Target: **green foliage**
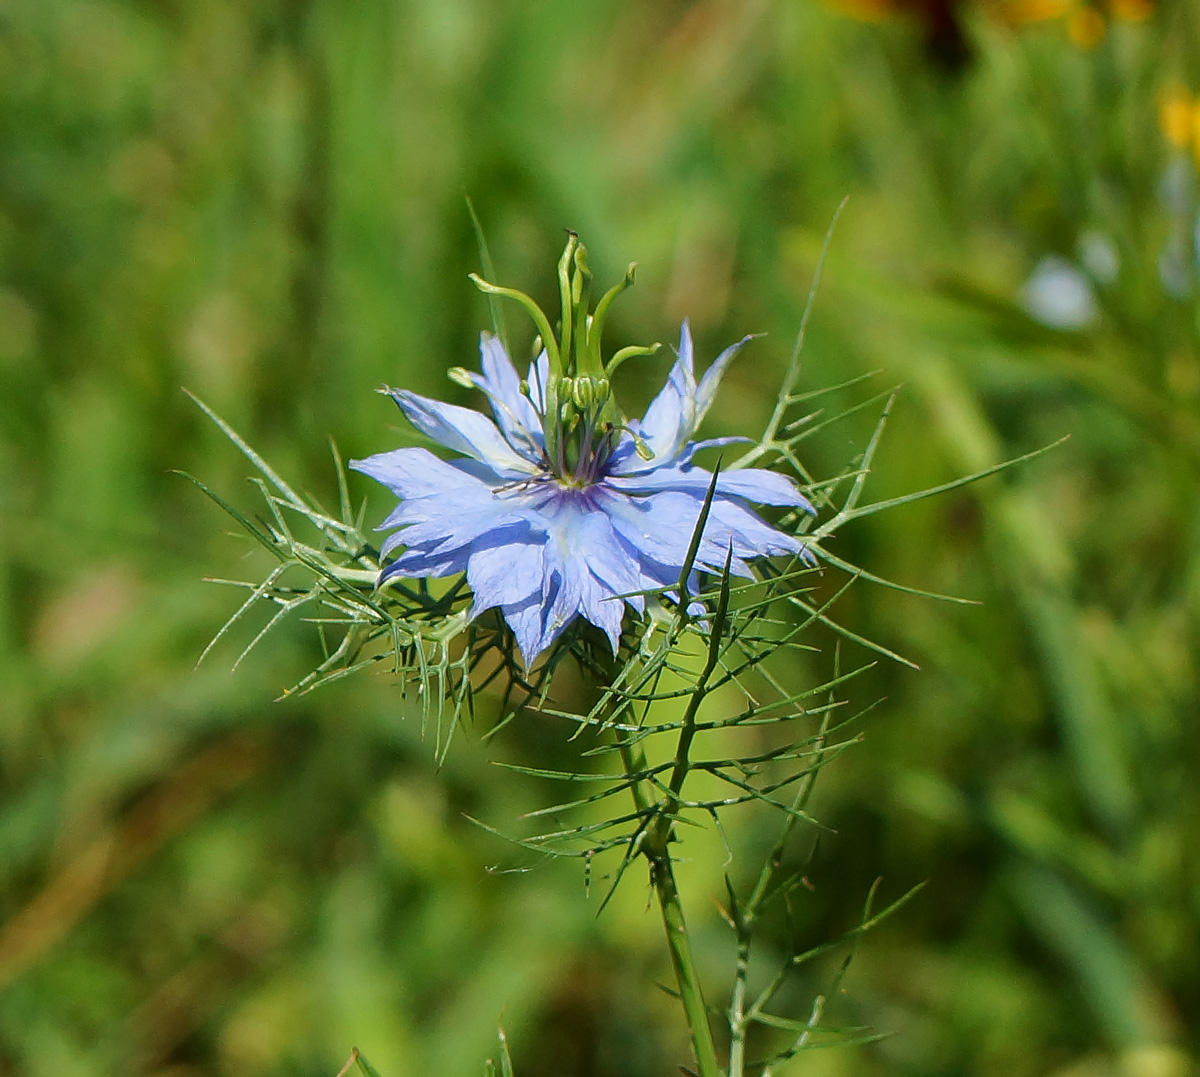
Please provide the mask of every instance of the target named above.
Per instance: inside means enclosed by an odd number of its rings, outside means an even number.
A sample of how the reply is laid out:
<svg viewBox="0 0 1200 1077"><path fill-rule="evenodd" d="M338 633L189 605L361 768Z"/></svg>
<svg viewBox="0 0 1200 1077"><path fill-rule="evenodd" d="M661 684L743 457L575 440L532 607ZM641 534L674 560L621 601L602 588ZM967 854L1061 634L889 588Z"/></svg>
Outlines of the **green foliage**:
<svg viewBox="0 0 1200 1077"><path fill-rule="evenodd" d="M194 674L210 630L240 604L201 575L260 581L281 561L223 536L179 468L226 495L250 468L177 389L186 384L291 480L306 511L268 483L275 509L229 497L238 513L318 550L307 512L372 527L384 506L344 515L328 466L328 434L352 457L395 444L375 384L442 391L446 367L470 362L488 307L464 282L479 263L462 193L470 193L505 280L536 289L567 225L587 235L597 276L615 280L635 254L639 285L608 329L615 339L654 339L686 313L705 348L753 329L772 334L740 357L711 423L736 434L766 421L830 215L850 193L808 335L798 393L883 371L883 384L904 383L866 486L883 503L1072 435L1064 448L1005 477L843 525L825 553L907 587L979 600L963 607L856 584L837 602L839 624L922 667L877 662L843 687L854 712L884 696L847 765L825 769L808 812L837 830L784 864L803 883L756 924L745 1012L789 959L872 920L858 912L877 875L894 896L927 879L922 894L873 932L835 992L844 950L795 967L770 1015L823 1002L826 1025L893 1035L858 1049L804 1053L779 1073L1176 1075L1200 1052L1197 742L1199 348L1196 322L1194 145L1174 146L1158 127L1159 96L1173 84L1200 92L1194 6L1165 0L1144 23L1117 22L1090 52L1073 46L1062 19L1013 27L994 20L1002 5L962 9L967 59L948 69L915 16L862 25L807 0L785 3L328 3L13 0L0 17L0 390L0 1071L18 1074L333 1074L359 1042L383 1074L478 1072L503 1009L520 1075L665 1073L680 1057L654 920L633 874L597 920L575 859L500 878L475 869L516 854L462 815L503 823L548 804L560 781L488 762L570 770L561 718L514 721L485 745L471 720L435 774L440 743L420 743L422 701L368 675L266 705L326 658L312 624L279 624L230 679L224 671L279 607L249 612ZM1075 330L1032 320L1020 299L1035 265L1053 252L1088 278L1095 317ZM745 898L755 886L713 833L685 827L681 876L736 918L723 877ZM879 409L864 409L797 446L811 475L835 475L870 437ZM737 956L728 925L697 907L690 925L701 971L724 975ZM728 845L769 853L777 836L755 806L728 816ZM835 681L833 632L816 652L795 652L789 685ZM1116 278L1097 276L1082 256L1098 234L1118 252ZM808 604L822 611L851 575L827 562ZM1164 286L1159 257L1183 249L1184 288ZM832 416L864 401L851 383L819 401ZM628 362L615 377L631 398L651 391ZM847 670L875 657L842 638Z"/></svg>

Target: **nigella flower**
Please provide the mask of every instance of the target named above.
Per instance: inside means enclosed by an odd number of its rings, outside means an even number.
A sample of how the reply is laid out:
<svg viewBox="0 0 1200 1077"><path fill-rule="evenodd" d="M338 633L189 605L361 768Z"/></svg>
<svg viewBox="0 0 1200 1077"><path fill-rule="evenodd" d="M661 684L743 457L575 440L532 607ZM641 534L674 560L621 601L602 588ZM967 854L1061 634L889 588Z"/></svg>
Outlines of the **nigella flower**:
<svg viewBox="0 0 1200 1077"><path fill-rule="evenodd" d="M433 400L406 390L387 390L416 429L459 456L445 461L423 448L402 448L350 464L385 485L402 500L379 528L394 531L383 544L383 554L405 548L381 573L380 584L392 577L441 577L464 572L475 598L471 616L499 607L528 666L580 615L605 633L616 653L626 604L642 613L645 591L677 585L713 474L692 462L698 449L740 439L692 440L726 368L745 340L725 350L696 383L690 330L684 322L677 359L664 386L641 419L619 424L608 419L607 379L584 377L554 379L544 350L523 383L499 339L485 332L481 340L482 374L459 373L488 396L494 420L468 408ZM751 577L748 560L806 553L798 539L770 525L752 510L750 503L814 510L790 479L765 469L720 472L694 567L720 573L729 555L732 572Z"/></svg>

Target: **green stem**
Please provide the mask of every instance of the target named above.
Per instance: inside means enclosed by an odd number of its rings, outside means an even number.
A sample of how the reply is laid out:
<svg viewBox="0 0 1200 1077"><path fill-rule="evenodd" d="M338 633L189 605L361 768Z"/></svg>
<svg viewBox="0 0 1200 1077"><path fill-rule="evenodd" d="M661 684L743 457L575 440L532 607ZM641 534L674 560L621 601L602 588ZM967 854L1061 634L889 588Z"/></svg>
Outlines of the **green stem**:
<svg viewBox="0 0 1200 1077"><path fill-rule="evenodd" d="M700 1077L719 1077L720 1071L706 1005L700 985L670 856L665 850L661 853L650 852L656 894L659 903L677 985L688 1023Z"/></svg>
<svg viewBox="0 0 1200 1077"><path fill-rule="evenodd" d="M643 850L649 861L679 995L683 1005L700 1077L721 1077L706 1005L697 973L683 910L674 875L673 862L667 847L671 829L669 816L660 815L652 826ZM639 744L631 744L623 733L617 732L622 763L628 776L646 772L648 767L644 752ZM646 811L652 803L640 781L635 781L630 787L637 810Z"/></svg>
<svg viewBox="0 0 1200 1077"><path fill-rule="evenodd" d="M719 663L729 605L731 549L726 559L717 605L711 616L709 645L705 664L693 687L680 730L668 786L661 799L654 787L636 777L649 771L644 749L617 726L613 726L626 776L631 780L631 792L640 817L655 812L640 849L649 861L679 995L684 1008L700 1077L721 1077L707 1006L699 980L669 849L675 817L680 808L682 788L690 769L690 749L696 733L696 716L708 689L708 682ZM690 598L686 583L695 558L718 477L714 474L679 582L679 628L687 621Z"/></svg>
<svg viewBox="0 0 1200 1077"><path fill-rule="evenodd" d="M750 935L747 925L739 922L735 979L729 1009L729 1023L731 1035L729 1063L729 1077L743 1077L745 1062L747 1023L745 1007L749 971Z"/></svg>

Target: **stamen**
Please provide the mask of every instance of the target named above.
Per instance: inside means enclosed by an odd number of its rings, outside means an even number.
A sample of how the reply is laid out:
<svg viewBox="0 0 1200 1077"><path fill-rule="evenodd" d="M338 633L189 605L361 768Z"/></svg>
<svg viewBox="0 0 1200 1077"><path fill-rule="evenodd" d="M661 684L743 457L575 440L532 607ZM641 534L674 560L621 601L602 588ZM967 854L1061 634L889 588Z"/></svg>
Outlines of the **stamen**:
<svg viewBox="0 0 1200 1077"><path fill-rule="evenodd" d="M576 480L589 485L595 480L595 470L593 466L592 445L595 428L593 415L589 413L584 416L580 440L579 455L576 471Z"/></svg>
<svg viewBox="0 0 1200 1077"><path fill-rule="evenodd" d="M494 488L493 493L497 495L513 494L526 491L536 486L551 480L553 477L549 472L513 481Z"/></svg>

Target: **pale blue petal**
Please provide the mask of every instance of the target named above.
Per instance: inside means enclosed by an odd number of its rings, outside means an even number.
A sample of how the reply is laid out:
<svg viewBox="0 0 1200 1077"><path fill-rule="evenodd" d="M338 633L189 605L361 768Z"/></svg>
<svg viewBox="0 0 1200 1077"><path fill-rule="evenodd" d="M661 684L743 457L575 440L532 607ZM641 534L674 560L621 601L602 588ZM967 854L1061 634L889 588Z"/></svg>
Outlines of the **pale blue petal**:
<svg viewBox="0 0 1200 1077"><path fill-rule="evenodd" d="M640 569L631 547L621 542L604 512L596 506L597 489L567 491L557 487L537 492L540 518L549 534L540 552L542 559L537 618L528 603L510 595L510 601L501 605L528 664L553 643L577 615L581 614L605 633L615 652L618 645L625 602L616 595L643 587ZM530 567L510 566L509 572L528 573ZM634 606L643 610L645 602L635 595ZM497 556L496 567L505 562Z"/></svg>
<svg viewBox="0 0 1200 1077"><path fill-rule="evenodd" d="M361 460L350 460L349 467L380 482L401 498L420 497L469 483L478 483L479 479L466 477L454 464L443 461L424 448L404 448L377 454Z"/></svg>
<svg viewBox="0 0 1200 1077"><path fill-rule="evenodd" d="M464 512L487 512L495 500L492 487L486 480L463 471L452 463L444 462L423 450L398 450L402 452L424 453L425 458L405 457L406 466L418 465L410 482L408 475L398 475L393 462L386 463L386 473L395 485L363 467L358 469L388 484L403 500L375 530L384 531L430 518L435 519ZM361 463L367 464L377 458L373 457ZM421 475L421 468L428 469Z"/></svg>
<svg viewBox="0 0 1200 1077"><path fill-rule="evenodd" d="M501 341L495 335L484 332L480 343L482 376L494 398L500 401L528 430L540 426L539 418L530 401L521 393L519 376Z"/></svg>
<svg viewBox="0 0 1200 1077"><path fill-rule="evenodd" d="M539 641L539 651L544 650L553 643L579 612L583 577L587 570L575 558L560 561L551 569L552 559L549 545L546 549L546 575L543 591L543 620L542 635Z"/></svg>
<svg viewBox="0 0 1200 1077"><path fill-rule="evenodd" d="M762 504L798 507L809 513L816 511L790 478L765 469L740 469L721 472L716 489L718 495L739 497ZM631 494L637 494L668 490L691 493L701 498L705 496L712 479L712 473L698 466L672 467L664 466L648 472L608 478L606 485Z"/></svg>
<svg viewBox="0 0 1200 1077"><path fill-rule="evenodd" d="M699 519L702 503L690 494L666 490L648 497L634 498L613 497L603 505L615 530L638 554L673 569L676 579L683 564ZM696 561L700 567L715 569L723 565L726 549L713 539L707 527L697 550Z"/></svg>
<svg viewBox="0 0 1200 1077"><path fill-rule="evenodd" d="M710 407L721 379L728 364L743 346L755 337L749 335L725 349L714 361L708 369L696 389L694 413L694 428L699 426Z"/></svg>
<svg viewBox="0 0 1200 1077"><path fill-rule="evenodd" d="M688 443L673 463L679 467L688 467L696 453L706 449L722 447L733 444L743 444L750 443L753 439L741 436L727 436L700 440ZM632 468L621 472L621 474L629 474L634 473Z"/></svg>
<svg viewBox="0 0 1200 1077"><path fill-rule="evenodd" d="M644 461L644 466L651 467L671 459L680 445L684 443L694 428L690 421L689 399L677 390L672 376L653 400L642 421L633 420L630 424L651 453L651 459ZM672 371L673 376L679 368L678 361Z"/></svg>
<svg viewBox="0 0 1200 1077"><path fill-rule="evenodd" d="M676 460L684 452L688 460L700 445L692 447L689 442L711 405L725 369L736 354L752 337L748 336L723 351L712 364L698 386L694 374L694 349L689 323L685 320L681 328L681 337L677 361L670 371L666 384L651 404L640 423L632 424L653 453L650 461L626 455L614 467L621 474L645 471Z"/></svg>
<svg viewBox="0 0 1200 1077"><path fill-rule="evenodd" d="M582 578L579 611L587 621L603 631L608 638L613 654L616 655L619 647L625 603L620 599L613 598L610 590L590 572Z"/></svg>
<svg viewBox="0 0 1200 1077"><path fill-rule="evenodd" d="M483 333L480 343L482 375L471 375L472 382L489 397L497 425L505 438L515 451L534 464L541 460L544 443L540 419L531 402L520 390L520 379L501 341L491 334Z"/></svg>
<svg viewBox="0 0 1200 1077"><path fill-rule="evenodd" d="M635 547L632 547L617 534L610 520L599 512L589 517L591 534L581 540L580 550L585 550L589 572L613 595L629 594L642 589L641 574ZM627 600L640 613L644 608L644 601L641 595L632 595ZM614 605L619 608L621 604L617 601Z"/></svg>
<svg viewBox="0 0 1200 1077"><path fill-rule="evenodd" d="M584 580L588 578L587 559L591 551L581 545L590 533L586 519L594 512L590 492L557 490L543 500L540 509L549 531L544 554L543 610L544 614L541 648L548 647L579 612Z"/></svg>
<svg viewBox="0 0 1200 1077"><path fill-rule="evenodd" d="M720 437L689 442L671 459L657 458L646 460L637 454L636 444L630 435L624 434L610 458L609 474L614 477L632 477L655 471L665 466L684 468L689 467L695 454L702 450L721 447L728 445L750 443L753 439L740 436Z"/></svg>
<svg viewBox="0 0 1200 1077"><path fill-rule="evenodd" d="M570 526L570 538L575 560L587 566L587 574L582 582L580 610L587 620L607 633L615 655L619 642L621 625L624 612L624 600L614 596L638 590L641 586L638 565L619 540L609 520L602 512L593 510L582 514ZM634 605L641 608L644 604L635 601Z"/></svg>
<svg viewBox="0 0 1200 1077"><path fill-rule="evenodd" d="M689 325L686 319L682 326L678 359L671 369L663 388L651 403L636 429L653 454L652 461L670 460L690 437L695 428L695 396L696 388L693 371L693 348Z"/></svg>
<svg viewBox="0 0 1200 1077"><path fill-rule="evenodd" d="M402 533L393 533L386 538L381 549L381 557L385 557L398 547L404 545ZM383 526L375 530L385 530Z"/></svg>
<svg viewBox="0 0 1200 1077"><path fill-rule="evenodd" d="M501 528L521 528L522 534L531 535L540 529L537 515L522 506L507 504L494 499L473 504L462 498L433 496L404 502L397 511L402 517L402 529L397 533L396 540L407 546L421 546L437 552L447 552L474 542L490 531Z"/></svg>
<svg viewBox="0 0 1200 1077"><path fill-rule="evenodd" d="M744 504L734 499L714 498L711 506L706 532L717 544L732 549L736 558L752 558L758 556L774 556L799 553L801 546L797 539L771 526Z"/></svg>
<svg viewBox="0 0 1200 1077"><path fill-rule="evenodd" d="M460 573L466 569L468 554L464 548L449 555L443 554L435 555L423 550L409 549L384 569L380 576L380 584L393 577L400 576L411 578L437 578Z"/></svg>
<svg viewBox="0 0 1200 1077"><path fill-rule="evenodd" d="M537 657L553 643L577 613L579 604L579 581L573 566L563 566L548 544L543 550L543 578L537 599L502 607L505 619L516 638L526 668L530 667Z"/></svg>
<svg viewBox="0 0 1200 1077"><path fill-rule="evenodd" d="M543 634L543 611L540 589L533 598L521 603L502 607L503 616L515 638L526 669L530 668L543 649L541 642Z"/></svg>
<svg viewBox="0 0 1200 1077"><path fill-rule="evenodd" d="M677 507L665 503L655 506L655 498L634 498L605 488L597 502L608 517L616 533L641 557L648 556L664 563L680 562L687 547L687 537L680 539L680 532L685 531L689 537L698 515L698 510L693 514L690 522L681 518Z"/></svg>
<svg viewBox="0 0 1200 1077"><path fill-rule="evenodd" d="M390 394L416 428L443 446L481 461L502 474L527 475L536 473L536 466L512 448L491 420L471 409L433 400L405 390L389 390Z"/></svg>
<svg viewBox="0 0 1200 1077"><path fill-rule="evenodd" d="M458 457L445 462L451 467L462 473L473 477L493 488L506 485L516 481L511 472L499 472L493 467L480 460L469 457Z"/></svg>
<svg viewBox="0 0 1200 1077"><path fill-rule="evenodd" d="M690 395L694 395L695 380L694 375L694 351L693 340L690 329L690 320L685 317L681 324L680 344L678 351L678 366L683 377L683 381L679 383L682 391L684 386L690 386L693 391Z"/></svg>
<svg viewBox="0 0 1200 1077"><path fill-rule="evenodd" d="M501 532L496 532L479 541L471 553L467 568L467 578L475 599L471 614L472 618L492 607L517 605L525 602L535 595L540 597L543 581L543 558L544 536L539 536L536 541L514 540L515 536Z"/></svg>

